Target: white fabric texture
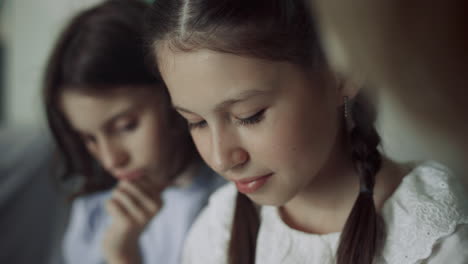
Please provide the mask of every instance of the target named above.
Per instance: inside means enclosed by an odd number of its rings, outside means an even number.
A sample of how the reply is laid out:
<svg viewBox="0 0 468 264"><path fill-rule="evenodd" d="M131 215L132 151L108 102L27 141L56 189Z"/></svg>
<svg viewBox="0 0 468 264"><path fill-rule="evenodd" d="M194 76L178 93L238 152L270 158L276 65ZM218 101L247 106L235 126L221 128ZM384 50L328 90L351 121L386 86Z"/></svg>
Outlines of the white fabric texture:
<svg viewBox="0 0 468 264"><path fill-rule="evenodd" d="M381 212L386 225L387 233L384 248L376 259L376 264L459 264L468 263L468 203L466 193L459 181L447 168L433 161L427 161L417 166L407 175L394 193L385 203ZM283 222L276 207L262 205L260 209L261 223L257 243L256 264L308 264L312 263L333 264L341 233L333 233L322 235L309 234L292 229ZM235 185L230 183L213 194L208 205L194 224L185 245L183 264L220 264L227 263L227 252L237 191Z"/></svg>

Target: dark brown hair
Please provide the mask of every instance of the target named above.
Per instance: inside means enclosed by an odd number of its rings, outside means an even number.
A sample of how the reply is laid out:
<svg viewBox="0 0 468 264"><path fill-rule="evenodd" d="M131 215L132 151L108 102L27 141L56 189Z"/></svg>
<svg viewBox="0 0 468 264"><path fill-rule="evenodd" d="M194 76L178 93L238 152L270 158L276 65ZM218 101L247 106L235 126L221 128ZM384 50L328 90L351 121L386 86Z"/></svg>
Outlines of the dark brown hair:
<svg viewBox="0 0 468 264"><path fill-rule="evenodd" d="M303 0L156 0L147 17L146 25L148 44L157 64L157 50L162 44L174 50L185 51L192 51L200 49L207 49L215 51L276 61L286 61L306 68L323 69L327 67L314 25L313 21ZM364 191L360 193L342 232L337 255L337 264L371 264L379 251L378 244L382 235L380 231L381 222L374 204L372 192L374 187L375 177L381 166L381 156L377 149L380 139L373 125L375 118L374 110L364 101L364 96L358 95L353 102L351 117L355 125L349 133L349 142L351 146L351 153L356 169L360 176ZM243 194L238 193L235 209L228 256L230 264L253 264L255 260L255 249L260 220L254 204Z"/></svg>
<svg viewBox="0 0 468 264"><path fill-rule="evenodd" d="M75 16L62 32L50 56L45 73L43 96L48 123L58 147L61 167L60 178L66 179L73 175L84 176L84 183L77 195L90 193L110 188L116 182L90 154L77 134L72 128L62 112L60 105L60 98L64 91L70 90L94 94L106 94L122 88L127 89L152 89L157 97L157 101L164 127L171 136L165 140L169 140L172 152L170 152L171 170L172 174L167 177L175 176L184 169L198 156L186 127L186 123L171 107L170 98L160 77L150 71L145 58L143 40L143 14L150 5L138 0L109 0L97 6L84 11Z"/></svg>

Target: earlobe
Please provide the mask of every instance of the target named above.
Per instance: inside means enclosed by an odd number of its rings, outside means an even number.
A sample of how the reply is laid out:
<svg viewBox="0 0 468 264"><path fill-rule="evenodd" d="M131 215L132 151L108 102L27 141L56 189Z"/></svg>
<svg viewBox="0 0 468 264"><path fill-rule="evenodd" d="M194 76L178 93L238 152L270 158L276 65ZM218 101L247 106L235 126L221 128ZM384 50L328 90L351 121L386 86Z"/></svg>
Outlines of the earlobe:
<svg viewBox="0 0 468 264"><path fill-rule="evenodd" d="M362 86L363 86L362 82L357 81L353 79L347 78L340 76L336 75L335 77L337 90L338 94L337 102L338 106L342 106L343 104L343 98L346 97L350 100L352 100L360 91Z"/></svg>
<svg viewBox="0 0 468 264"><path fill-rule="evenodd" d="M345 80L343 85L342 96L346 96L350 99L352 100L359 92L361 90L362 84L360 83L358 83L348 79L349 80Z"/></svg>

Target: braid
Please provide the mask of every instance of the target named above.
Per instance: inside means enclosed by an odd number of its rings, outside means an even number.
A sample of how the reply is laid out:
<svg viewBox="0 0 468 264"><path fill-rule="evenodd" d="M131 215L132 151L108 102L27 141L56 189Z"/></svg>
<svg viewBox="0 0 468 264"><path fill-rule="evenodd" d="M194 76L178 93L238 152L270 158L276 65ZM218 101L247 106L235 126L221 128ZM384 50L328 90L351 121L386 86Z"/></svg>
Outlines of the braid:
<svg viewBox="0 0 468 264"><path fill-rule="evenodd" d="M337 264L371 264L380 248L382 221L376 210L373 197L373 191L375 183L375 177L381 167L381 156L377 148L380 142L380 138L376 130L373 125L376 117L374 109L365 100L364 96L361 94L355 97L355 101L352 107L349 130L350 130L349 137L352 159L359 175L361 188L357 199L354 205L342 232L337 253Z"/></svg>
<svg viewBox="0 0 468 264"><path fill-rule="evenodd" d="M256 243L260 222L257 210L251 200L243 194L238 193L237 196L233 222L231 233L231 240L229 246L229 254L228 252L229 259L228 264L255 264Z"/></svg>

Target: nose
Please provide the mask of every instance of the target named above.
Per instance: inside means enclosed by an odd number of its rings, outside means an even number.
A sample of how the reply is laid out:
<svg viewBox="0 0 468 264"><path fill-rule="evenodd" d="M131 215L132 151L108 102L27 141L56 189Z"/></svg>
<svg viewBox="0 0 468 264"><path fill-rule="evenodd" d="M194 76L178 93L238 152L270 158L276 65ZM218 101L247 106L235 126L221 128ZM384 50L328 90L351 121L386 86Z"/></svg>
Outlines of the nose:
<svg viewBox="0 0 468 264"><path fill-rule="evenodd" d="M109 172L112 172L123 167L128 163L129 157L128 153L125 150L123 146L121 146L115 142L105 139L101 140L98 152L98 155L103 167Z"/></svg>
<svg viewBox="0 0 468 264"><path fill-rule="evenodd" d="M239 141L238 136L233 133L231 133L221 128L213 129L212 133L211 144L211 153L212 165L214 169L220 173L225 173L228 171L242 167L249 159L249 155L246 149L242 147Z"/></svg>

